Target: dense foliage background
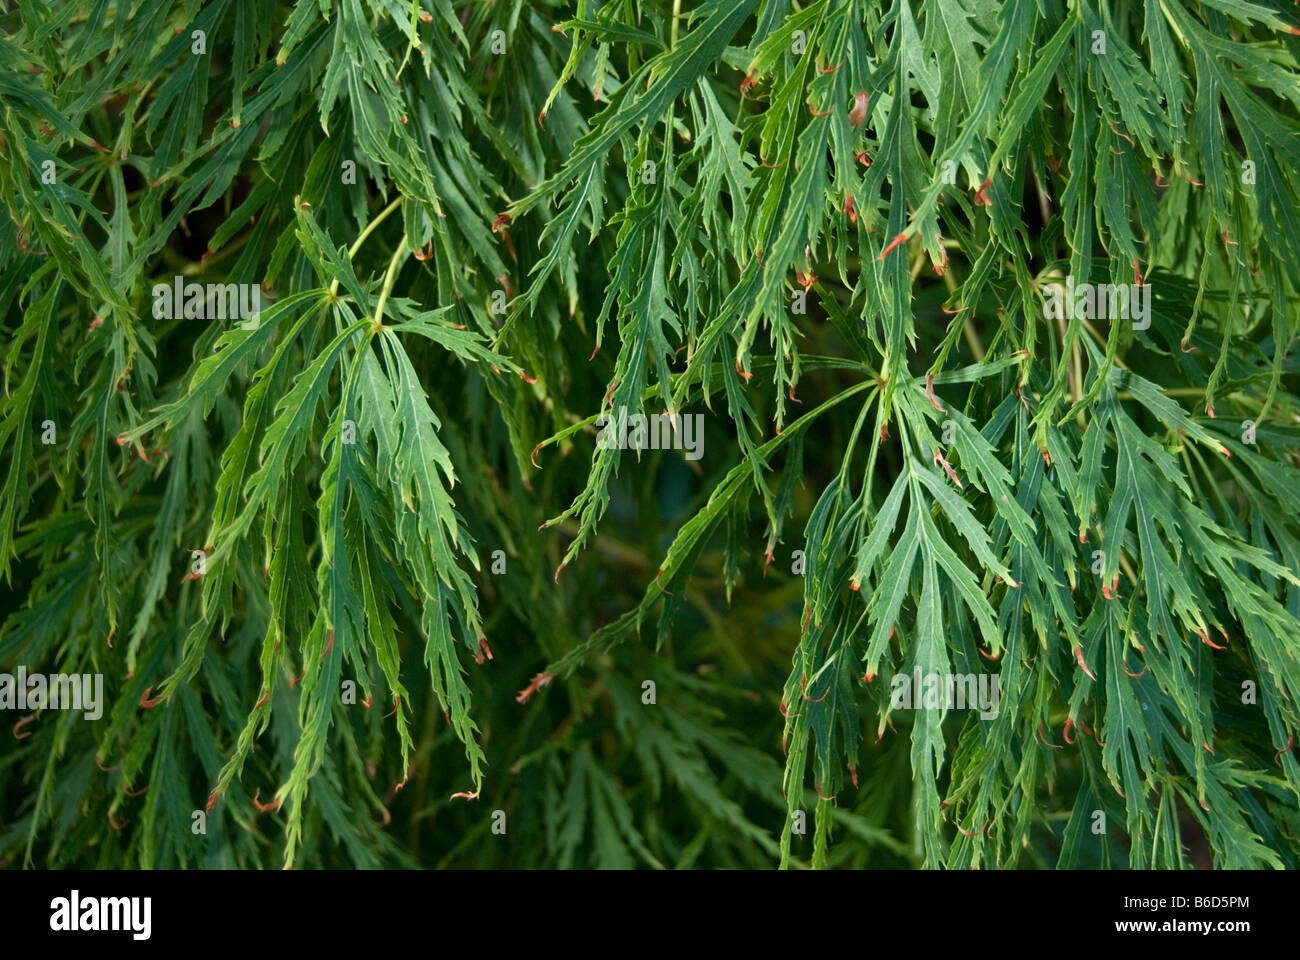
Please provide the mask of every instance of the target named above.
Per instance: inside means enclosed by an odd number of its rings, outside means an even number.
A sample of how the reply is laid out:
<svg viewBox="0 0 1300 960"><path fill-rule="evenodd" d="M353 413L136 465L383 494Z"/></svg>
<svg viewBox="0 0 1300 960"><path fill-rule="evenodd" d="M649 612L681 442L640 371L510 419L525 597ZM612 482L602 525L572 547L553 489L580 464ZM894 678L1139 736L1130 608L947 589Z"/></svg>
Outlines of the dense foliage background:
<svg viewBox="0 0 1300 960"><path fill-rule="evenodd" d="M1300 214L1300 8L1235 0L805 0L462 2L435 0L0 1L0 314L5 345L0 430L0 570L6 578L0 669L103 674L108 705L97 721L63 709L9 714L0 737L0 859L13 866L1296 866L1299 855L1300 438L1294 389ZM597 416L616 410L700 416L703 455L597 447ZM891 676L912 672L997 674L998 713L891 707ZM155 286L182 282L258 285L267 298L256 323L158 310ZM1150 284L1149 324L1049 313L1044 303L1066 283Z"/></svg>

